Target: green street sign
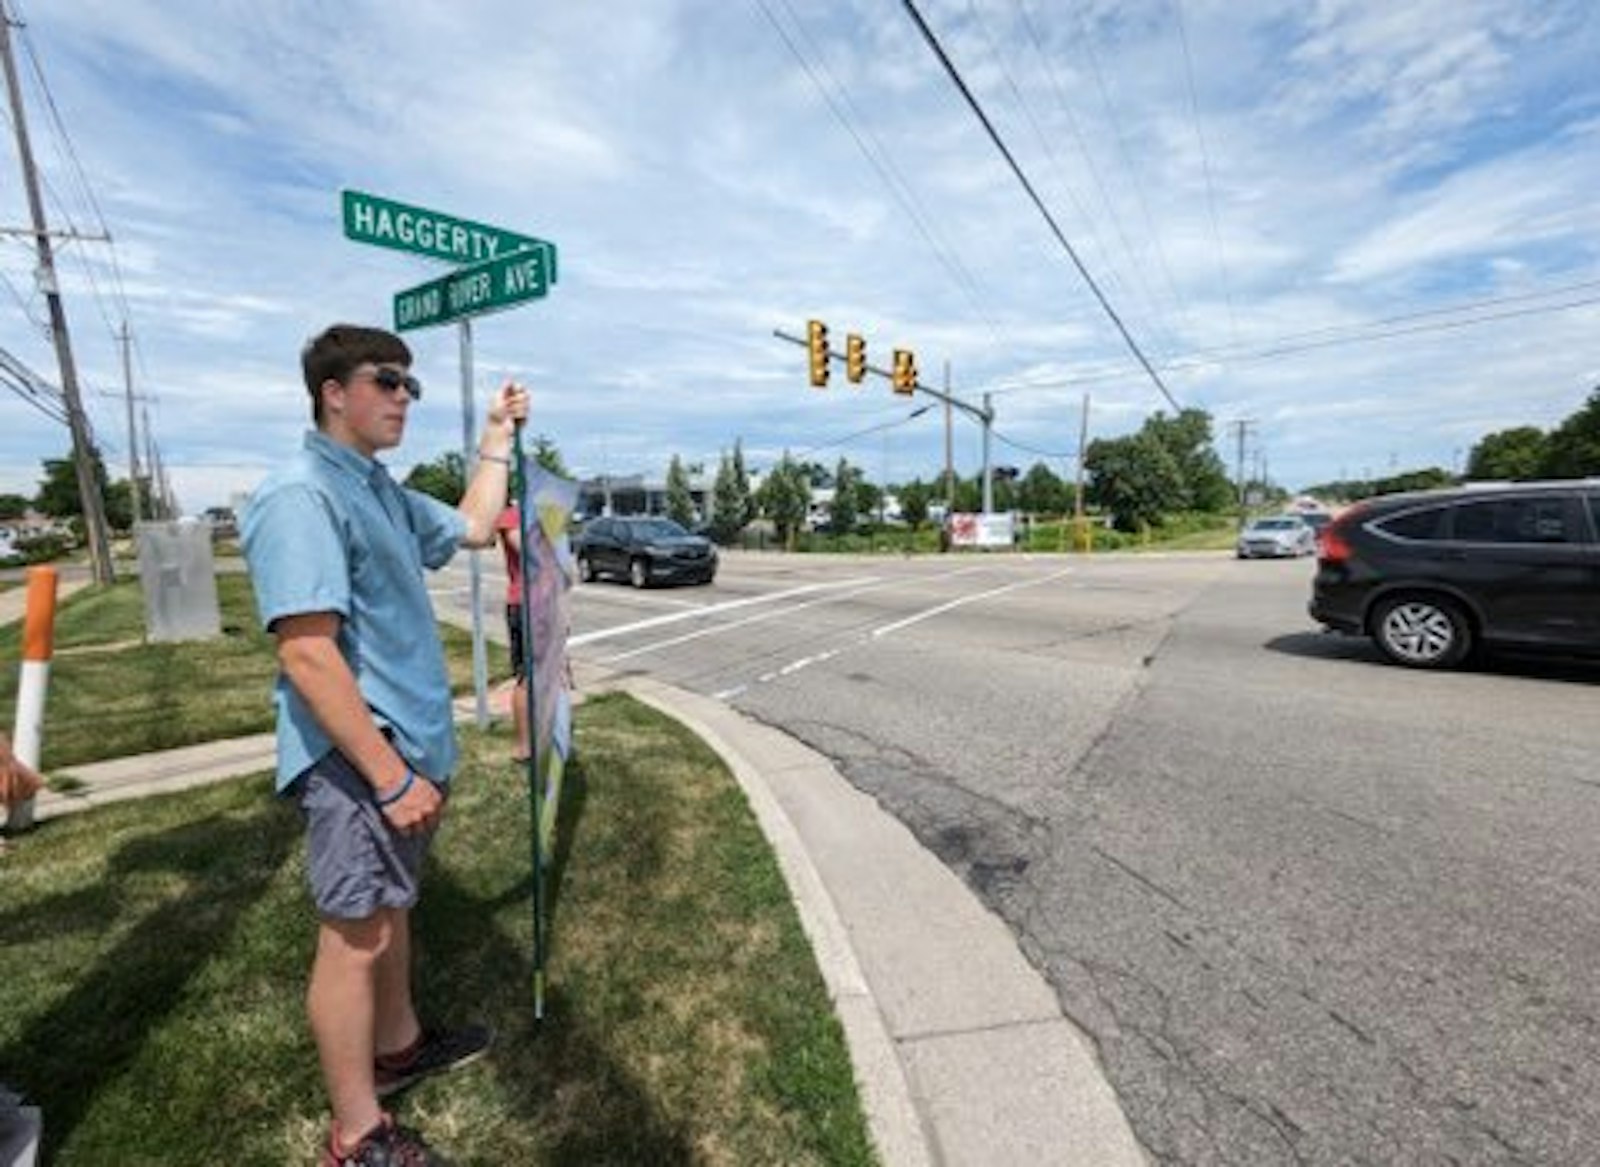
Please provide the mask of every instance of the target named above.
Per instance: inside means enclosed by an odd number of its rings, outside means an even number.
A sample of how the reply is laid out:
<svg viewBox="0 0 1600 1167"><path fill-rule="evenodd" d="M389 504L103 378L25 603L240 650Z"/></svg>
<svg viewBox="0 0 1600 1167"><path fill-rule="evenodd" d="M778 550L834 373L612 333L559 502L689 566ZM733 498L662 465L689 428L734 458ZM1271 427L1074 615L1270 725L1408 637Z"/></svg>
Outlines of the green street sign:
<svg viewBox="0 0 1600 1167"><path fill-rule="evenodd" d="M548 241L353 190L341 191L344 235L353 241L429 256L460 265L481 263L527 249L544 252L546 277L551 284L557 281L556 247Z"/></svg>
<svg viewBox="0 0 1600 1167"><path fill-rule="evenodd" d="M547 295L549 281L544 248L536 248L518 252L459 270L439 279L397 293L394 298L394 318L397 332L435 325L505 309Z"/></svg>

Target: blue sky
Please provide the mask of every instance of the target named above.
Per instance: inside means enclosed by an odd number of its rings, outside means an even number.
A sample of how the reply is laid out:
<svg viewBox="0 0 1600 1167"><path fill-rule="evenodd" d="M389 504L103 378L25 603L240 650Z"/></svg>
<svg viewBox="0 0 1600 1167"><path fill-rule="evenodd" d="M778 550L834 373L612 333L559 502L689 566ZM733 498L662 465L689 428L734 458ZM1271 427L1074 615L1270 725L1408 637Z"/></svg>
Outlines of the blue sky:
<svg viewBox="0 0 1600 1167"><path fill-rule="evenodd" d="M29 122L55 225L97 226L32 71L35 58L116 249L74 242L60 262L90 416L114 468L126 465L121 365L112 332L125 306L138 345L134 371L183 507L192 512L250 487L296 443L308 417L296 361L302 340L335 319L390 324L392 294L446 271L438 263L344 240L338 193L348 186L556 242L561 280L547 299L476 323L478 399L509 373L533 389L534 421L579 473L662 473L672 453L710 464L738 438L756 468L788 449L831 464L844 455L875 479L936 475L944 459L941 411L919 416L883 382L809 389L803 352L772 337L821 317L837 343L859 330L875 364L909 346L925 380L972 400L994 392L997 462L1071 469L1083 396L1091 396L1090 437L1126 433L1168 402L1142 370L898 3L783 0L389 3L14 0ZM1458 460L1483 433L1518 424L1554 425L1600 382L1600 7L1514 0L1249 0L922 0L920 8L1063 231L1180 404L1251 422L1250 458L1287 486ZM455 328L408 332L428 392L393 463L401 470L461 444L461 376ZM0 346L56 381L27 241L0 237ZM66 431L8 393L0 394L0 490L34 491L41 460L66 450ZM26 224L9 121L0 150L0 224ZM982 455L976 426L955 420L956 467L972 474Z"/></svg>

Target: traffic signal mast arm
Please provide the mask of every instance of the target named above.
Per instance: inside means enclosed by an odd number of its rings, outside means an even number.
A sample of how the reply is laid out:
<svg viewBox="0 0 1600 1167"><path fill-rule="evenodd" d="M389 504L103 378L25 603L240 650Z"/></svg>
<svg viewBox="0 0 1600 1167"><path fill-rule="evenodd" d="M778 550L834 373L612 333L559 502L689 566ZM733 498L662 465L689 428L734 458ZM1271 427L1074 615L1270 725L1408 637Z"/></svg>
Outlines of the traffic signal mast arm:
<svg viewBox="0 0 1600 1167"><path fill-rule="evenodd" d="M962 411L985 425L993 422L993 409L978 407L918 381L915 386L915 391L932 397ZM775 328L773 335L779 339L806 348L811 346L807 338L790 334ZM893 382L893 371L867 362L865 366L866 371ZM830 359L838 355L829 351Z"/></svg>

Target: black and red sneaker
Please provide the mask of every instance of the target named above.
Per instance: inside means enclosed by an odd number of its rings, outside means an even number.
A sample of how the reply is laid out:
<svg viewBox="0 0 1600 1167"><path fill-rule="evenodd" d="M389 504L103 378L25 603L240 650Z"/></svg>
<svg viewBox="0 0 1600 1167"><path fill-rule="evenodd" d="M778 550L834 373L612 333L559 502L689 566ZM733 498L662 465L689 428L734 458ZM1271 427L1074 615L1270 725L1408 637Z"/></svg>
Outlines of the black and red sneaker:
<svg viewBox="0 0 1600 1167"><path fill-rule="evenodd" d="M429 1147L419 1134L396 1123L386 1112L378 1125L364 1135L353 1148L342 1150L336 1123L331 1129L320 1163L322 1167L450 1167L449 1162Z"/></svg>
<svg viewBox="0 0 1600 1167"><path fill-rule="evenodd" d="M425 1076L460 1068L479 1060L489 1049L493 1040L493 1031L486 1025L470 1024L456 1029L444 1030L425 1027L414 1042L405 1049L377 1057L374 1068L376 1092L381 1098L409 1086Z"/></svg>

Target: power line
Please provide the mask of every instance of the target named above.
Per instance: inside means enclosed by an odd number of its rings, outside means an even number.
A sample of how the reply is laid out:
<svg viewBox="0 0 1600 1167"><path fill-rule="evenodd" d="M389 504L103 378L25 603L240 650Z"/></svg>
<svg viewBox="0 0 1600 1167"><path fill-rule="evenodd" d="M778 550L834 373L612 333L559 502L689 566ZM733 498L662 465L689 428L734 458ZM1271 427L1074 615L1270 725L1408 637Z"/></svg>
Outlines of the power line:
<svg viewBox="0 0 1600 1167"><path fill-rule="evenodd" d="M1168 372L1190 371L1211 364L1223 365L1252 363L1325 348L1370 343L1429 332L1458 330L1503 320L1563 311L1600 304L1600 295L1544 305L1382 331L1309 340L1338 330L1339 325L1290 335L1266 343L1273 347L1235 351L1231 346L1199 351L1163 364ZM1549 297L1600 286L1600 281L1587 281L1542 292L1494 298L1448 308L1432 309L1378 320L1357 327L1366 328L1425 319L1434 316L1474 311L1479 308ZM1043 382L1003 385L987 391L994 395L1043 388L1121 380L1130 375L1122 371L1107 371ZM1306 343L1291 343L1305 338Z"/></svg>
<svg viewBox="0 0 1600 1167"><path fill-rule="evenodd" d="M1007 437L998 431L991 428L991 434L993 438L1010 447L1042 457L1066 459L1077 458L1078 451L1065 452L1044 450Z"/></svg>
<svg viewBox="0 0 1600 1167"><path fill-rule="evenodd" d="M902 0L904 6L917 25L928 45L938 58L995 145L1094 295L1150 379L1176 411L1181 408L1074 250L966 84L912 0Z"/></svg>
<svg viewBox="0 0 1600 1167"><path fill-rule="evenodd" d="M826 443L820 444L798 452L792 456L798 459L813 453L846 444L860 438L885 430L905 425L911 421L932 409L932 405L920 407L904 417L863 429Z"/></svg>
<svg viewBox="0 0 1600 1167"><path fill-rule="evenodd" d="M1208 210L1220 277L1228 310L1232 339L1237 343L1238 327L1225 251L1222 246L1216 206L1215 190L1208 148L1204 132L1194 78L1194 72L1181 0L1173 0L1176 27L1184 63L1186 84L1205 181Z"/></svg>
<svg viewBox="0 0 1600 1167"><path fill-rule="evenodd" d="M869 147L854 123L862 121L849 99L848 92L832 74L821 54L817 54L820 67L840 95L838 100L821 79L808 58L776 17L765 0L755 1L823 99L830 112L851 137L860 151L910 218L915 228L966 296L979 317L998 341L1001 329L984 306L984 297L972 273L952 250L937 239L911 187L898 172L891 154L865 129L867 136L872 137L876 150ZM780 0L794 25L805 35L803 27L786 0ZM848 109L841 108L840 100Z"/></svg>

